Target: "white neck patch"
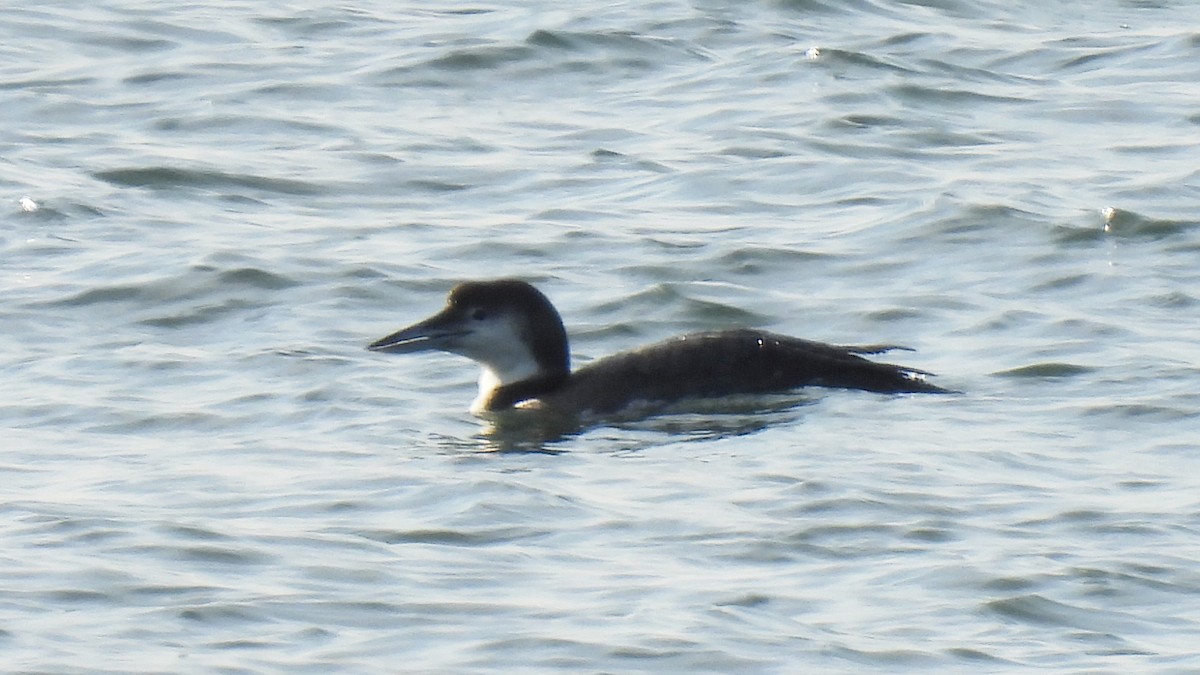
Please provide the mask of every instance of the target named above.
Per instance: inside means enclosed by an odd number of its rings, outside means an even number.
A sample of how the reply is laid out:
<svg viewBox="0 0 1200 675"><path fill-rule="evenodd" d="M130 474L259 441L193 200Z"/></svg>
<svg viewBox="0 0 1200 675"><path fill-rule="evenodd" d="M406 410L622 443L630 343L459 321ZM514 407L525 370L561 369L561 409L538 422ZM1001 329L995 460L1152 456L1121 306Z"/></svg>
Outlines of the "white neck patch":
<svg viewBox="0 0 1200 675"><path fill-rule="evenodd" d="M511 368L501 373L486 365L481 368L480 376L478 382L478 393L470 408L470 412L477 414L487 410L487 405L495 393L500 387L513 384L538 377L541 373L536 364L528 361L522 361L518 367Z"/></svg>

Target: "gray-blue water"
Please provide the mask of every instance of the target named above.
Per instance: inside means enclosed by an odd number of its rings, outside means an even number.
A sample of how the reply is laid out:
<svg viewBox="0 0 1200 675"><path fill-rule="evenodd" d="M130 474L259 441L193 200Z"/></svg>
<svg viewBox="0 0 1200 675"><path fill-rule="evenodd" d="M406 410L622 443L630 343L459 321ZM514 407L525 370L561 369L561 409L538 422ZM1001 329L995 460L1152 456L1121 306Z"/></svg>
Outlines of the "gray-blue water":
<svg viewBox="0 0 1200 675"><path fill-rule="evenodd" d="M173 3L7 3L0 26L0 326L0 653L7 672L1067 672L1200 672L1200 4L1189 2L820 1L586 3ZM594 428L545 443L502 437L468 413L476 370L452 355L390 356L365 352L365 343L435 311L455 281L507 274L535 281L562 309L580 362L689 330L749 325L826 342L909 344L897 361L932 371L964 396L893 396L812 389L767 410L717 407Z"/></svg>

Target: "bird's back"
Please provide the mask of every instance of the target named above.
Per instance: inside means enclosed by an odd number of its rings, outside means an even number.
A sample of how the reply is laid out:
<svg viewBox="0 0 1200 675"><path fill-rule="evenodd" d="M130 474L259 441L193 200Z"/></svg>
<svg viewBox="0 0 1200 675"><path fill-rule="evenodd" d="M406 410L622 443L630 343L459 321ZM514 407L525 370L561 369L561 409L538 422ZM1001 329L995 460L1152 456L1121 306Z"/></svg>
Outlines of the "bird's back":
<svg viewBox="0 0 1200 675"><path fill-rule="evenodd" d="M873 362L860 355L888 350L888 346L866 347L838 346L748 329L688 334L593 362L572 373L563 387L542 399L551 406L604 413L616 411L636 401L662 402L740 394L779 392L809 385L848 388L887 393L916 392L939 393L948 391L924 381L922 371L892 364Z"/></svg>

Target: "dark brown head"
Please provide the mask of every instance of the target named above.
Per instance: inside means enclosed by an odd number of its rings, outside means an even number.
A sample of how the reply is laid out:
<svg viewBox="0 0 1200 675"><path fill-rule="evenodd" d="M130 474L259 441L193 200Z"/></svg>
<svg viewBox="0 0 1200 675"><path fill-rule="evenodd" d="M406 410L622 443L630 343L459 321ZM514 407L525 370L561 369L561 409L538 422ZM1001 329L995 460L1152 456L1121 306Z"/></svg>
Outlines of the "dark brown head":
<svg viewBox="0 0 1200 675"><path fill-rule="evenodd" d="M445 308L436 315L378 340L367 347L373 351L400 353L440 350L465 356L479 363L485 371L481 382L481 396L487 379L492 389L536 379L565 379L570 367L568 341L561 317L547 298L529 283L513 279L465 282L450 291Z"/></svg>

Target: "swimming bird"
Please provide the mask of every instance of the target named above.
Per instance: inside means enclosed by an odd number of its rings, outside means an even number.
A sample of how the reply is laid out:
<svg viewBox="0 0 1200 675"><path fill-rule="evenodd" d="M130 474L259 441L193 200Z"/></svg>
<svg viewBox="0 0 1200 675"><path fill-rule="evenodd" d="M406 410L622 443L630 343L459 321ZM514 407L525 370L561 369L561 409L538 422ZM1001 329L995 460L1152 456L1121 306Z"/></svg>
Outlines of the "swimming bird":
<svg viewBox="0 0 1200 675"><path fill-rule="evenodd" d="M567 335L560 314L545 295L529 283L515 279L464 282L453 288L443 309L431 317L372 342L366 349L377 352L408 353L436 350L461 355L480 363L479 393L470 410L477 413L532 407L577 414L610 414L637 402L670 403L685 399L782 392L804 386L834 387L885 393L951 393L924 380L930 373L914 368L872 361L862 357L898 348L892 345L833 345L752 329L739 329L691 333L591 362L572 373Z"/></svg>

